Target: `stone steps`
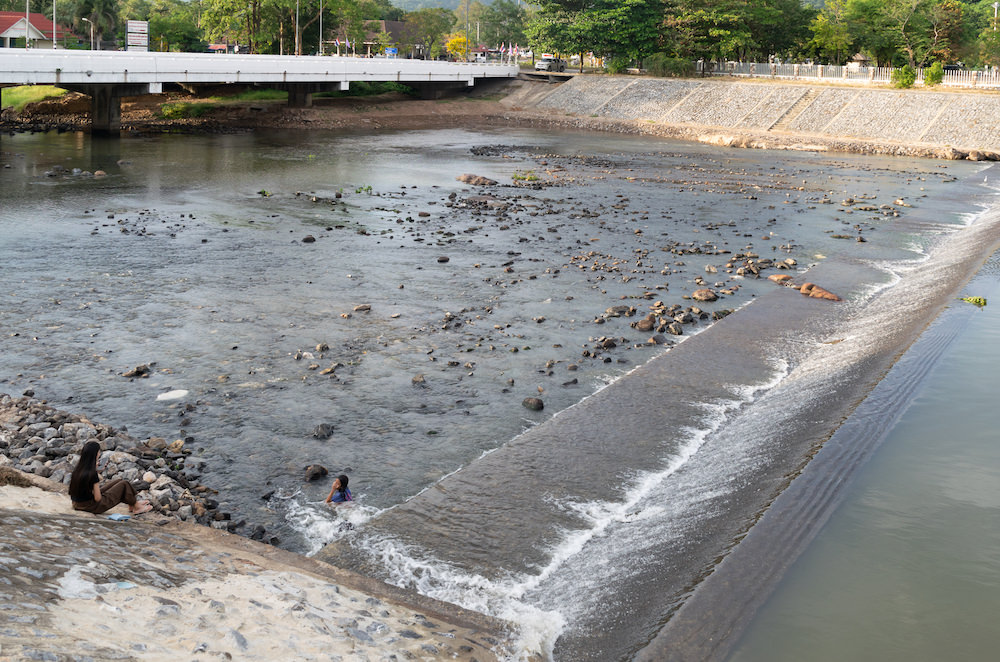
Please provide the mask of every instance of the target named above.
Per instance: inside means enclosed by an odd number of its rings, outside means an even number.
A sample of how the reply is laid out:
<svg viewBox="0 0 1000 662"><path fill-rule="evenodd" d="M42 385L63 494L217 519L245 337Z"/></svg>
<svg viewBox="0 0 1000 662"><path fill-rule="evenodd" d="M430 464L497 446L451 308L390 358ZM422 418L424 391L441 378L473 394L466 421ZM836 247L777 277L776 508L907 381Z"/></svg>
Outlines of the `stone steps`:
<svg viewBox="0 0 1000 662"><path fill-rule="evenodd" d="M794 120L819 96L820 92L817 88L809 88L805 94L782 115L768 130L771 131L786 131Z"/></svg>

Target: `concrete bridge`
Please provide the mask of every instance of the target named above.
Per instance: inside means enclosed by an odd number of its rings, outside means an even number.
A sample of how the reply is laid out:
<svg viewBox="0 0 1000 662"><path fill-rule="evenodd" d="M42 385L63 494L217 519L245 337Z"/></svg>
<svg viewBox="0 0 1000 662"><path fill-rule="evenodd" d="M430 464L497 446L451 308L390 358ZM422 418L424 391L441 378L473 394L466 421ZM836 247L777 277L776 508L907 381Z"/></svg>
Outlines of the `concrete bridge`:
<svg viewBox="0 0 1000 662"><path fill-rule="evenodd" d="M395 81L414 87L427 97L448 88L474 86L478 80L517 77L518 65L503 63L458 63L418 60L375 58L255 55L237 55L12 49L0 49L0 86L47 84L90 95L92 102L92 131L96 133L118 133L121 119L120 97L162 92L163 83L192 87L209 84L254 84L288 91L290 106L309 107L314 93L348 89L352 81Z"/></svg>

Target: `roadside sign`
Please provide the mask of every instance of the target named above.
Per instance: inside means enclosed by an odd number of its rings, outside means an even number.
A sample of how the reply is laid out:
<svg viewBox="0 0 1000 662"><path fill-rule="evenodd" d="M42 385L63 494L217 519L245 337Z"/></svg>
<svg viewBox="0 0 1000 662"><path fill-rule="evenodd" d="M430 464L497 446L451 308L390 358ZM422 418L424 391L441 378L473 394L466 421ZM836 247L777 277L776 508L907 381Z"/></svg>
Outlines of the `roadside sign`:
<svg viewBox="0 0 1000 662"><path fill-rule="evenodd" d="M130 46L148 46L148 34L132 33L131 32L127 34L127 44Z"/></svg>
<svg viewBox="0 0 1000 662"><path fill-rule="evenodd" d="M133 33L148 34L148 21L127 20L127 33Z"/></svg>
<svg viewBox="0 0 1000 662"><path fill-rule="evenodd" d="M398 54L398 48L394 47L387 47L385 50L386 55L390 55L394 56Z"/></svg>
<svg viewBox="0 0 1000 662"><path fill-rule="evenodd" d="M148 46L133 46L131 45L127 47L127 51L134 52L148 52Z"/></svg>

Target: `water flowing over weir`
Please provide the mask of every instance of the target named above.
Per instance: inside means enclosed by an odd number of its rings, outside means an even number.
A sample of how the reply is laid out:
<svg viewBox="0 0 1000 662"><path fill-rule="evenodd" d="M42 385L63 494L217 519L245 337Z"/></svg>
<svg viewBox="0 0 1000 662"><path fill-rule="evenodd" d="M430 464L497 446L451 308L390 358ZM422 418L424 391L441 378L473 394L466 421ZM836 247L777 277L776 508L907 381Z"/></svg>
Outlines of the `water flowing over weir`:
<svg viewBox="0 0 1000 662"><path fill-rule="evenodd" d="M437 597L517 621L526 647L564 660L629 659L641 651L852 411L965 281L1000 238L1000 211L982 213L973 225L946 238L926 259L895 267L887 285L885 267L849 260L828 261L810 271L810 278L850 295L847 303L838 306L776 290L574 406L367 523L360 531L323 549L318 556L337 565L356 568ZM708 617L725 624L736 617L726 610L728 595L743 596L738 582L727 584L707 609ZM660 638L650 659L660 659L671 646ZM699 625L686 634L697 640L699 631L721 632ZM830 490L812 498L822 505L834 496ZM799 524L808 522L812 511L804 511ZM905 406L889 399L888 408Z"/></svg>

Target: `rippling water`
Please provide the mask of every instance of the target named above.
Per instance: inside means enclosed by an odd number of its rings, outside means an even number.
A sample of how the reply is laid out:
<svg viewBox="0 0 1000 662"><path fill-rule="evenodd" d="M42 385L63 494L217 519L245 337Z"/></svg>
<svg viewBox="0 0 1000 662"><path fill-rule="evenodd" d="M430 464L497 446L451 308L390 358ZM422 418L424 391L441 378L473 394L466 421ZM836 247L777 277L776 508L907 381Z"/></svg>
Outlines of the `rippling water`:
<svg viewBox="0 0 1000 662"><path fill-rule="evenodd" d="M185 437L205 463L201 478L237 517L265 524L288 549L321 554L442 598L522 621L525 649L554 650L558 659L625 658L642 645L807 456L872 382L865 366L887 361L923 319L882 319L867 307L875 296L918 272L939 239L966 226L990 192L971 179L979 164L728 150L686 144L579 134L450 130L371 135L281 132L209 137L174 136L99 142L74 134L3 137L0 176L0 258L5 282L0 387L15 394L32 387L40 398L144 436ZM716 325L690 323L671 351L630 326L656 300L689 307L698 279L729 293L703 311L739 310ZM808 299L764 280L727 274L726 262L743 253L796 261L796 280L813 280L846 297L842 305ZM302 469L313 462L351 475L355 507L331 513L320 504L330 485L303 483ZM869 319L888 326L847 337L837 335L845 321ZM465 171L495 178L501 186L478 190L454 180ZM131 381L120 374L139 364L152 364L153 376ZM621 304L641 311L634 317L602 317L607 309ZM157 395L178 388L190 393L181 401L157 401ZM545 401L540 413L521 407L529 395ZM102 179L73 174L73 168L108 171ZM312 435L322 422L334 426L329 440ZM826 348L837 361L814 361L817 348ZM824 397L840 403L824 413L815 407Z"/></svg>

